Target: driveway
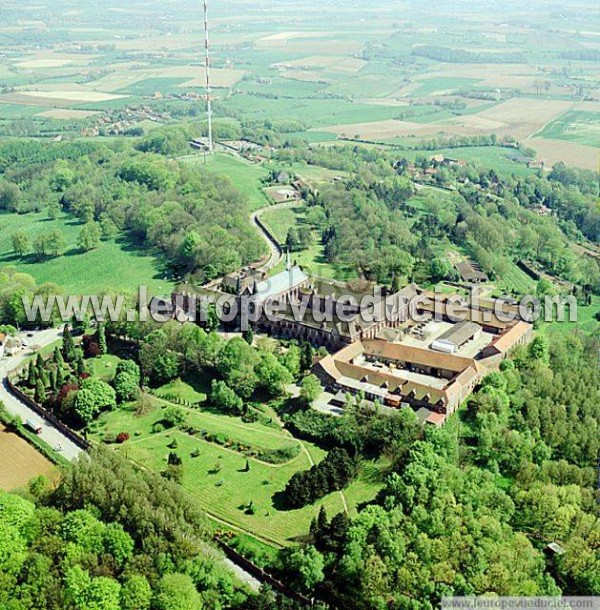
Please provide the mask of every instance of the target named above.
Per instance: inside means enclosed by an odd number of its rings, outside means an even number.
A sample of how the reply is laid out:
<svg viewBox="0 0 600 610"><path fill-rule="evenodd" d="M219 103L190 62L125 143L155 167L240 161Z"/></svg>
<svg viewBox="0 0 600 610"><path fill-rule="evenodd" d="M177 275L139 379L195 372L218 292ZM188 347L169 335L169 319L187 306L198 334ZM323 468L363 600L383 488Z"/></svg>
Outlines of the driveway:
<svg viewBox="0 0 600 610"><path fill-rule="evenodd" d="M272 238L270 234L265 231L258 221L264 212L281 210L296 207L302 203L297 200L291 200L271 205L257 210L251 214L251 221L256 226L264 240L268 244L270 255L266 263L259 267L260 271L267 272L279 263L283 255L283 250L282 245Z"/></svg>
<svg viewBox="0 0 600 610"><path fill-rule="evenodd" d="M20 367L27 357L31 355L32 351L26 348L23 352L15 356L6 358L0 358L0 399L9 413L19 416L23 422L30 419L34 424L42 427L40 438L53 448L62 447L61 455L70 461L75 459L84 451L66 437L49 422L45 420L17 398L9 390L7 384L7 376L8 372ZM23 332L20 338L27 340L29 345L43 347L58 340L62 331L61 329L48 329L35 332L33 337L26 337Z"/></svg>

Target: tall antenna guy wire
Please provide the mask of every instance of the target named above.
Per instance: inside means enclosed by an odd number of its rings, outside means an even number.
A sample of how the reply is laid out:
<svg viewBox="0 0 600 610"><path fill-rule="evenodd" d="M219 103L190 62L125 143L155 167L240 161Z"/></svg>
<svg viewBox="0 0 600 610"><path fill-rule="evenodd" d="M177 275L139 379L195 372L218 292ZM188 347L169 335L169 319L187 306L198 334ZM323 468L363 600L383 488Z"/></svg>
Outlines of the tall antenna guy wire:
<svg viewBox="0 0 600 610"><path fill-rule="evenodd" d="M208 150L209 154L213 152L212 116L211 97L210 72L209 41L208 14L208 1L204 0L204 19L205 41L205 63L206 85L206 101L208 125Z"/></svg>

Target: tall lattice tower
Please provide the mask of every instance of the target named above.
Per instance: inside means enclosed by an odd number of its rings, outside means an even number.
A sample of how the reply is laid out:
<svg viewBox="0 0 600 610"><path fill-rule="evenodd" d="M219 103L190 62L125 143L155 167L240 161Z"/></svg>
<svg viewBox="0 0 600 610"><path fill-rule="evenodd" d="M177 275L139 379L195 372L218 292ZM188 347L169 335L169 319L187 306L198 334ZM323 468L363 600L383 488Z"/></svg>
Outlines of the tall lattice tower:
<svg viewBox="0 0 600 610"><path fill-rule="evenodd" d="M204 0L204 20L205 42L205 64L206 86L206 100L208 136L208 153L212 154L214 146L213 145L212 120L211 88L210 79L210 55L209 32L208 9L208 0Z"/></svg>

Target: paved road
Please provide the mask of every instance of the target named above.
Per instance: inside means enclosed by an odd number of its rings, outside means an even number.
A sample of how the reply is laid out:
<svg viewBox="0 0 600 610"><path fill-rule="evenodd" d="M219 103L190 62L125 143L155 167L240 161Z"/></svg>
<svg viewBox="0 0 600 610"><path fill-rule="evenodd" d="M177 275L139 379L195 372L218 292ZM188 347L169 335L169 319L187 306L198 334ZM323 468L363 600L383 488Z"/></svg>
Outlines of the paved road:
<svg viewBox="0 0 600 610"><path fill-rule="evenodd" d="M252 213L251 218L252 222L258 229L260 234L269 247L270 253L269 260L258 269L262 271L267 272L279 263L283 255L282 246L267 233L263 229L257 221L257 220L265 211L273 211L292 208L298 206L299 202L296 200L291 200L262 208Z"/></svg>
<svg viewBox="0 0 600 610"><path fill-rule="evenodd" d="M245 571L242 567L238 565L225 556L222 560L226 567L232 571L239 579L249 587L252 591L257 592L259 591L262 583L249 573Z"/></svg>
<svg viewBox="0 0 600 610"><path fill-rule="evenodd" d="M8 358L0 358L0 400L11 414L19 416L23 422L30 420L43 428L40 438L53 448L62 447L61 453L67 460L72 461L82 453L81 449L66 437L49 422L40 417L29 407L14 396L9 390L6 382L7 373L20 366L27 357L32 353L30 349L26 349L18 355ZM54 342L60 337L61 329L49 329L34 333L34 337L26 337L29 345L43 347Z"/></svg>

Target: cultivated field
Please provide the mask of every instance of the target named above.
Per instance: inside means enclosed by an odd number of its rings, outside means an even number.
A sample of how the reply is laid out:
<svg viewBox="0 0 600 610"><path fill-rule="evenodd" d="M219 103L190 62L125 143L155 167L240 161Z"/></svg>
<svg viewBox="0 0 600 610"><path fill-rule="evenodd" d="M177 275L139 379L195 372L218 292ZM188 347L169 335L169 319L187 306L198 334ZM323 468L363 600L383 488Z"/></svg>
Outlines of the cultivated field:
<svg viewBox="0 0 600 610"><path fill-rule="evenodd" d="M585 113L600 113L600 63L589 52L598 48L598 20L593 10L586 11L586 29L560 23L552 12L522 6L517 22L509 19L501 6L484 15L442 6L412 6L404 12L381 0L365 5L350 6L310 1L291 20L288 2L257 0L247 15L237 6L223 4L212 7L211 47L215 113L240 121L301 120L302 128L296 135L316 143L334 139L339 135L380 141L401 140L414 150L423 140L442 139L487 135L510 136L540 153L546 161L558 159L591 168L593 152L580 146L598 148L597 117ZM60 124L77 136L95 122L100 126L122 120L122 112L128 109L128 126L147 131L150 126L197 118L203 111L203 18L201 7L175 0L168 17L158 0L150 0L143 10L119 4L106 11L92 4L72 15L68 3L58 0L57 15L71 15L61 35L55 37L51 18L33 5L27 20L7 16L0 26L0 134L65 135ZM574 144L554 147L554 154L547 154L555 140ZM75 111L98 111L95 117ZM529 146L534 135L540 142Z"/></svg>
<svg viewBox="0 0 600 610"><path fill-rule="evenodd" d="M600 163L600 148L561 140L553 140L547 139L535 138L526 140L525 144L536 151L538 158L545 161L550 166L557 162L562 161L569 165L575 166L590 170L597 171Z"/></svg>
<svg viewBox="0 0 600 610"><path fill-rule="evenodd" d="M11 490L25 486L33 478L40 475L51 477L55 476L57 472L55 466L38 452L28 443L16 434L8 431L0 423L0 489Z"/></svg>

